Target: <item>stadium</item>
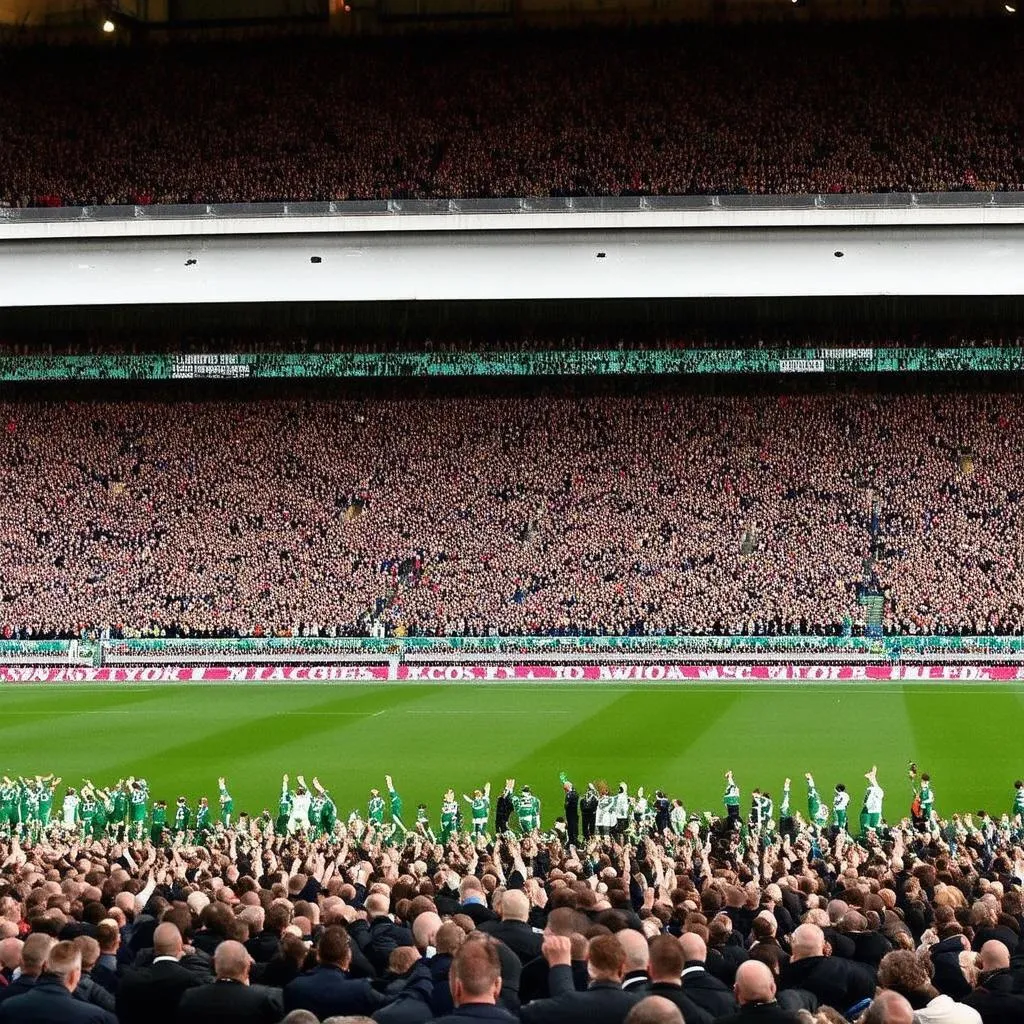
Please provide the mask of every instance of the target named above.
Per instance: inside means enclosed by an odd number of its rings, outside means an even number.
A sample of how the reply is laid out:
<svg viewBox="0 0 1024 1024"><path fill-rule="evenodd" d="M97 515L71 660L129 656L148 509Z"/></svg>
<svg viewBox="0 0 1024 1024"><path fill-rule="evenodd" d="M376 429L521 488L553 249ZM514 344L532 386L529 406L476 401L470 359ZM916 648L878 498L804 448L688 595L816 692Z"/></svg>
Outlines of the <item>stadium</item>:
<svg viewBox="0 0 1024 1024"><path fill-rule="evenodd" d="M0 0L0 1024L377 1021L632 1024L998 1024L1024 1019L1024 526L1024 37L1015 2L954 0Z"/></svg>

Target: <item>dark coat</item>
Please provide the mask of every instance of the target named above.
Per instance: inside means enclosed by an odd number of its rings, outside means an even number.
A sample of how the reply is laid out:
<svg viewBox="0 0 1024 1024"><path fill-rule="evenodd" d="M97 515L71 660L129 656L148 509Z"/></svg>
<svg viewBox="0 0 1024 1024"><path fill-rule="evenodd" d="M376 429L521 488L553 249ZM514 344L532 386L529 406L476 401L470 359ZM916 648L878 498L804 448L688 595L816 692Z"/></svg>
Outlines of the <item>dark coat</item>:
<svg viewBox="0 0 1024 1024"><path fill-rule="evenodd" d="M777 1003L750 1005L741 1008L736 1014L720 1018L715 1024L794 1024L798 1019L796 1014L784 1009Z"/></svg>
<svg viewBox="0 0 1024 1024"><path fill-rule="evenodd" d="M698 1006L704 1010L714 1018L736 1013L739 1009L732 990L721 981L706 971L703 965L696 962L688 962L685 969L690 973L683 973L682 986L685 994ZM698 966L700 970L689 970Z"/></svg>
<svg viewBox="0 0 1024 1024"><path fill-rule="evenodd" d="M13 981L8 985L0 989L0 1006L5 1001L28 993L34 986L36 982L36 978L22 975Z"/></svg>
<svg viewBox="0 0 1024 1024"><path fill-rule="evenodd" d="M501 1007L487 1004L468 1004L455 1009L449 1015L435 1019L433 1024L516 1024L517 1018L508 1011Z"/></svg>
<svg viewBox="0 0 1024 1024"><path fill-rule="evenodd" d="M1000 970L983 975L976 990L969 996L963 1000L964 1004L973 1007L981 1015L983 1024L1020 1024L1024 1019L1024 997L1014 993L1014 980L1010 970Z"/></svg>
<svg viewBox="0 0 1024 1024"><path fill-rule="evenodd" d="M350 936L371 964L378 975L383 976L386 971L390 954L395 948L415 945L412 934L407 928L397 925L384 915L372 920L368 926L353 926L349 931Z"/></svg>
<svg viewBox="0 0 1024 1024"><path fill-rule="evenodd" d="M375 1012L372 1018L380 1024L425 1024L433 1018L431 1003L433 992L433 978L427 961L419 960L404 979L404 984L393 1003Z"/></svg>
<svg viewBox="0 0 1024 1024"><path fill-rule="evenodd" d="M194 973L187 970L178 963L166 960L145 967L129 969L122 977L115 999L115 1012L121 1024L171 1024L176 1018L179 1002L186 991L200 986L202 982Z"/></svg>
<svg viewBox="0 0 1024 1024"><path fill-rule="evenodd" d="M972 992L972 988L964 976L959 963L959 955L964 949L961 936L956 935L933 945L929 951L934 970L933 982L935 989L956 1001L961 1001Z"/></svg>
<svg viewBox="0 0 1024 1024"><path fill-rule="evenodd" d="M813 957L789 963L782 973L780 988L802 988L814 994L822 1004L830 1006L844 1014L861 1000L873 997L875 989L875 972L866 965L836 957Z"/></svg>
<svg viewBox="0 0 1024 1024"><path fill-rule="evenodd" d="M538 999L547 998L550 994L548 982L549 978L549 966L543 957L538 957L522 968L520 996L523 1003L531 1002ZM585 991L590 983L586 961L573 961L572 968L576 991Z"/></svg>
<svg viewBox="0 0 1024 1024"><path fill-rule="evenodd" d="M267 963L275 957L280 945L280 936L276 933L264 930L246 942L245 947L252 958L257 964Z"/></svg>
<svg viewBox="0 0 1024 1024"><path fill-rule="evenodd" d="M642 998L651 995L663 996L679 1008L686 1024L711 1024L714 1017L691 999L689 995L684 992L681 986L654 982L646 986L642 990L639 988L632 990Z"/></svg>
<svg viewBox="0 0 1024 1024"><path fill-rule="evenodd" d="M227 980L219 980L211 984L187 990L179 1003L177 1019L180 1024L276 1024L282 1017L280 1005L276 1003L267 989L250 987L239 982Z"/></svg>
<svg viewBox="0 0 1024 1024"><path fill-rule="evenodd" d="M43 974L27 992L5 1000L0 1007L0 1024L118 1024L114 1015L98 1006L76 1000L57 977ZM4 991L8 991L15 986L11 985Z"/></svg>
<svg viewBox="0 0 1024 1024"><path fill-rule="evenodd" d="M518 956L522 965L526 964L540 956L543 939L542 935L536 932L527 923L511 921L485 922L479 926L481 931L502 942Z"/></svg>
<svg viewBox="0 0 1024 1024"><path fill-rule="evenodd" d="M571 967L559 965L551 968L549 981L552 997L527 1004L520 1009L521 1024L621 1024L640 997L637 993L623 991L620 986L612 982L594 982L586 992L576 992Z"/></svg>
<svg viewBox="0 0 1024 1024"><path fill-rule="evenodd" d="M291 981L284 989L284 1007L286 1012L300 1008L309 1010L322 1020L331 1016L369 1016L387 1004L388 1000L373 989L368 981L352 979L337 966L321 965Z"/></svg>

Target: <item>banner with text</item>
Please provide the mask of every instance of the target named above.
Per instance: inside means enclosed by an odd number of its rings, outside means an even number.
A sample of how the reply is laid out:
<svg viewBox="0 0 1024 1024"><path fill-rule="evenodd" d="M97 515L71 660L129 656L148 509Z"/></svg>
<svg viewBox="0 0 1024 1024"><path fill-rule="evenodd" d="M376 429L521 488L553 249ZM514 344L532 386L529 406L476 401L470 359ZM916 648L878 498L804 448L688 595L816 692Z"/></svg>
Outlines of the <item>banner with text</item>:
<svg viewBox="0 0 1024 1024"><path fill-rule="evenodd" d="M932 666L912 665L656 665L398 665L394 667L372 665L286 666L123 667L49 666L0 666L0 683L67 683L90 682L133 683L196 682L354 682L396 681L449 682L586 682L819 681L1024 681L1024 665L977 666L973 665Z"/></svg>

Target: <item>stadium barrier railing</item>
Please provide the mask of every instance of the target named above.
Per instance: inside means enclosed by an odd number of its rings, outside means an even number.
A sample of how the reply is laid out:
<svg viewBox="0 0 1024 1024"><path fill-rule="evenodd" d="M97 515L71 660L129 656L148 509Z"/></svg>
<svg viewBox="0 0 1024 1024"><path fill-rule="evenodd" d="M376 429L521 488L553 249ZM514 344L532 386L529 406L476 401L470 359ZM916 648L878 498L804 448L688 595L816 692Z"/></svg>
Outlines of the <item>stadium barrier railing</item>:
<svg viewBox="0 0 1024 1024"><path fill-rule="evenodd" d="M34 665L91 665L94 660L94 652L91 644L82 645L79 641L57 640L26 640L4 639L0 641L0 664L29 666Z"/></svg>
<svg viewBox="0 0 1024 1024"><path fill-rule="evenodd" d="M1019 372L1024 370L1024 348L1007 345L984 347L889 347L730 349L665 349L643 350L592 349L497 352L389 352L38 355L0 356L0 381L147 380L442 377L647 375L862 373L933 372Z"/></svg>
<svg viewBox="0 0 1024 1024"><path fill-rule="evenodd" d="M674 662L770 663L949 663L1024 662L1024 637L959 637L928 636L874 637L751 636L623 637L582 637L578 636L496 637L402 637L364 638L342 637L211 639L136 639L103 641L98 647L102 662L108 665L319 664L501 664L514 663L644 664Z"/></svg>

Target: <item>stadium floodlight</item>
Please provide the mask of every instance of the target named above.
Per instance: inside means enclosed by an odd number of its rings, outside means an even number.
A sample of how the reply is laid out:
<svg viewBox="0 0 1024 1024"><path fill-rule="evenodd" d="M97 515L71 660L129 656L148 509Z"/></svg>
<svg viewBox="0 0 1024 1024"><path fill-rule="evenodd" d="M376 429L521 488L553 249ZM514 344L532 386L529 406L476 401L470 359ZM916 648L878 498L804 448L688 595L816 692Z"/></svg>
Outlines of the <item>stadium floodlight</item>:
<svg viewBox="0 0 1024 1024"><path fill-rule="evenodd" d="M116 27L113 21L108 19L103 22L102 26L102 31L106 34L110 34L115 32Z"/></svg>
<svg viewBox="0 0 1024 1024"><path fill-rule="evenodd" d="M1016 0L1012 3L1005 3L1004 6L1005 11L1010 14L1015 14L1017 10Z"/></svg>

